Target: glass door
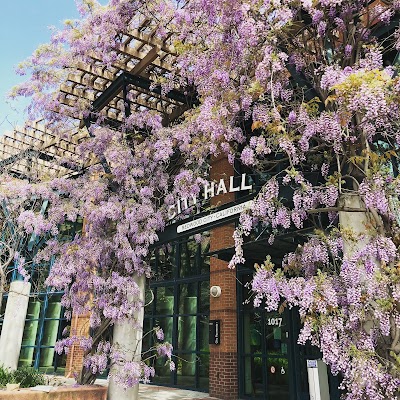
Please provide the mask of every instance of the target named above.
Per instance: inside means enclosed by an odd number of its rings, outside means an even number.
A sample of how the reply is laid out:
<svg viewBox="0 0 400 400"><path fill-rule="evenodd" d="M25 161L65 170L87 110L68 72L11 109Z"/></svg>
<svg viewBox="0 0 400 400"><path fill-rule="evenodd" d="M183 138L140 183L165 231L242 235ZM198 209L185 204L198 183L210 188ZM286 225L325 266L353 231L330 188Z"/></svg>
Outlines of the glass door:
<svg viewBox="0 0 400 400"><path fill-rule="evenodd" d="M154 365L156 371L152 382L156 384L208 391L209 385L209 345L208 341L210 304L209 285L209 242L206 235L201 243L197 243L193 238L155 250L152 262L155 273L150 286L149 300L145 309L144 331L148 333L155 325L161 327L164 332L164 339L173 345L174 353L175 371L171 372L164 359L158 358ZM152 335L147 335L143 342L143 351L149 350L154 344L154 339Z"/></svg>
<svg viewBox="0 0 400 400"><path fill-rule="evenodd" d="M247 286L252 278L252 274L246 273L239 276L238 282L239 314L239 371L240 393L242 397L272 400L295 400L293 386L294 375L291 349L292 331L291 314L287 309L283 313L269 312L261 308L254 308L251 292Z"/></svg>
<svg viewBox="0 0 400 400"><path fill-rule="evenodd" d="M253 304L253 296L249 286L254 272L244 268L238 270L238 311L239 387L241 397L251 399L280 400L310 400L306 363L306 359L320 359L321 355L318 349L307 342L305 346L296 343L301 326L297 309L287 310L282 313L274 312L267 312L263 307L255 308ZM342 393L339 391L340 377L331 375L328 368L328 377L330 389L330 399L339 400Z"/></svg>

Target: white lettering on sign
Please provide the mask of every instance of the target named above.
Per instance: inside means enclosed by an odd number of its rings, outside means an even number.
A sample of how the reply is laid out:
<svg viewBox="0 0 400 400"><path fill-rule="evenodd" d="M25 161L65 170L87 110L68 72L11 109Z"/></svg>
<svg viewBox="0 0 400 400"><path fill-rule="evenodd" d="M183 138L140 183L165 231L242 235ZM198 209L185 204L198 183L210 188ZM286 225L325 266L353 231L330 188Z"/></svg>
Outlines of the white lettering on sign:
<svg viewBox="0 0 400 400"><path fill-rule="evenodd" d="M240 185L235 186L234 182L234 178L232 175L229 179L229 191L222 177L218 182L208 182L204 184L203 189L203 198L207 200L213 197L230 192L230 193L248 190L252 190L252 185L246 185L246 174L241 175ZM183 211L197 204L197 196L192 196L188 199L187 197L178 199L175 203L169 206L168 211L168 215L169 221L173 219Z"/></svg>
<svg viewBox="0 0 400 400"><path fill-rule="evenodd" d="M281 327L282 323L282 318L268 318L267 323L270 326L276 326Z"/></svg>
<svg viewBox="0 0 400 400"><path fill-rule="evenodd" d="M207 201L207 199L215 196L215 184L214 182L210 182L210 183L204 185L204 197Z"/></svg>
<svg viewBox="0 0 400 400"><path fill-rule="evenodd" d="M226 186L224 181L225 180L221 179L218 185L216 194L217 196L221 194L226 194L227 192Z"/></svg>
<svg viewBox="0 0 400 400"><path fill-rule="evenodd" d="M247 209L251 207L253 201L249 201L242 203L220 211L214 213L186 223L182 224L177 227L177 233L181 233L216 221L238 214Z"/></svg>
<svg viewBox="0 0 400 400"><path fill-rule="evenodd" d="M215 328L215 344L219 344L220 343L219 336L219 321L216 321Z"/></svg>
<svg viewBox="0 0 400 400"><path fill-rule="evenodd" d="M238 186L239 187L234 187L234 177L232 176L231 175L230 180L229 192L235 192L240 191L240 187Z"/></svg>

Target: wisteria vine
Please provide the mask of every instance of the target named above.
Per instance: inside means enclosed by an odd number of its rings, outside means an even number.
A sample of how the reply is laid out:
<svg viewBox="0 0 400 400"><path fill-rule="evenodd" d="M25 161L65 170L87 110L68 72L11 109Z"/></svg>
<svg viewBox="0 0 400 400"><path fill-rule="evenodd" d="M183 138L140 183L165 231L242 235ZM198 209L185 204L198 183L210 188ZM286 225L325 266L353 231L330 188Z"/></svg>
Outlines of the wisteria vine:
<svg viewBox="0 0 400 400"><path fill-rule="evenodd" d="M51 202L46 216L23 210L20 220L26 230L38 234L50 233L53 237L37 257L45 259L58 255L47 284L64 291L63 304L77 313L91 312L91 325L98 326L105 317L115 322L133 315L141 304L126 299L136 298L134 274L150 274L149 249L168 220L168 208L176 198L198 196L200 184L208 177L210 155L224 154L233 165L264 175L266 181L249 210L242 214L234 235L236 251L231 267L245 262L244 242L260 224L269 235L264 240L270 247L282 232L302 232L298 246L283 256L280 265L270 258L256 266L252 287L255 292L255 305L276 311L283 304L291 308L298 307L303 324L298 343L309 341L319 347L332 372L341 374L345 399L399 399L400 375L400 257L398 151L400 140L400 84L396 55L400 48L399 1L371 2L360 0L230 0L224 1L192 0L184 4L167 0L142 1L111 0L106 7L89 0L77 2L83 18L79 21L68 21L62 31L53 33L50 45L42 46L18 70L29 75L27 81L15 89L12 96L31 96L30 116L46 117L57 134L65 136L65 128L73 125L70 115L91 115L91 101L79 101L67 110L62 103L58 86L82 63L90 63L94 52L105 68L118 61L121 33L136 26L138 16L149 20L161 40L172 37L177 57L172 73L151 77L165 94L174 89L194 88L200 103L187 111L179 123L165 124L155 111L138 111L123 119L120 129L105 127L102 113L90 128L92 137L78 146L82 159L105 158L112 172L105 172L101 165L92 166L74 180L60 178L36 183L18 182L10 178L3 180L3 196L25 200L37 195ZM57 228L62 222L74 220L78 214L85 217L85 233L66 244L57 240ZM101 345L86 363L89 369L96 358L101 365L108 345ZM152 375L131 366L126 376Z"/></svg>

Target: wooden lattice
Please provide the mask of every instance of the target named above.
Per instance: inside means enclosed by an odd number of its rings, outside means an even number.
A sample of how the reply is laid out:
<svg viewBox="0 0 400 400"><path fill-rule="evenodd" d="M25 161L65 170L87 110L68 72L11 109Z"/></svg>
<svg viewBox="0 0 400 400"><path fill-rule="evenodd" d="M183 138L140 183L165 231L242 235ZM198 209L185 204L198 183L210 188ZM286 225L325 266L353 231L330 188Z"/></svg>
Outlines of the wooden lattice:
<svg viewBox="0 0 400 400"><path fill-rule="evenodd" d="M83 164L76 153L76 147L79 142L87 137L87 133L83 131L65 132L65 138L53 134L50 129L45 126L41 120L34 123L28 124L23 128L16 128L12 131L4 133L0 138L0 168L1 172L7 172L15 176L32 180L42 179L70 175L88 166L89 163ZM94 158L91 162L95 162Z"/></svg>
<svg viewBox="0 0 400 400"><path fill-rule="evenodd" d="M72 175L99 161L95 157L83 164L76 152L76 145L89 136L83 120L83 116L76 113L76 104L84 102L85 106L91 106L121 75L126 74L150 83L157 77L165 77L173 70L176 59L176 53L172 45L172 38L169 34L161 40L156 35L156 29L147 18L141 21L134 20L125 32L121 33L119 38L120 42L116 49L118 56L116 61L107 66L93 50L90 55L90 62L86 63L80 62L71 67L67 79L60 87L60 101L62 109L56 110L77 120L76 127L65 133L65 138L52 133L51 127L47 126L44 121L26 124L25 128L16 128L0 137L0 172L6 171L16 176L33 180ZM172 121L181 115L189 107L183 95L176 97L130 82L125 88L125 97L121 87L97 110L109 119L117 122L121 121L124 113L148 109L161 113L164 121Z"/></svg>
<svg viewBox="0 0 400 400"><path fill-rule="evenodd" d="M119 58L110 65L105 66L103 61L93 50L90 54L91 63L78 63L74 71L69 74L67 80L61 87L61 103L67 107L74 107L77 102L93 103L123 72L151 81L155 77L164 77L173 70L176 57L176 53L172 43L171 34L162 40L156 38L156 27L150 28L149 22L146 18L137 28L131 28L120 35L120 43L116 49ZM161 113L166 119L170 121L178 117L188 108L188 104L159 93L132 84L127 88L130 112L147 109L154 110ZM121 120L125 111L122 88L109 103L102 110L109 119L116 120ZM82 114L75 117L82 119ZM75 114L72 110L70 116Z"/></svg>

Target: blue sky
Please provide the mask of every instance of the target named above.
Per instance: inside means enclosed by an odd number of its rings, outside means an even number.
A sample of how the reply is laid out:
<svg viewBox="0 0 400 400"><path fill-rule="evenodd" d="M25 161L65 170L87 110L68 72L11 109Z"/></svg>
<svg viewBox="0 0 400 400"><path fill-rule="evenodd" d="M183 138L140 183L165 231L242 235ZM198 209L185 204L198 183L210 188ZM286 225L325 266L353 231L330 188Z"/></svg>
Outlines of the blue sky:
<svg viewBox="0 0 400 400"><path fill-rule="evenodd" d="M22 125L25 119L22 112L26 105L27 101L12 102L13 109L7 102L6 96L9 90L22 79L14 73L14 69L17 64L31 55L38 45L49 41L50 35L49 26L62 26L62 21L79 17L74 0L1 0L0 15L0 135L7 130L11 130L14 124Z"/></svg>

